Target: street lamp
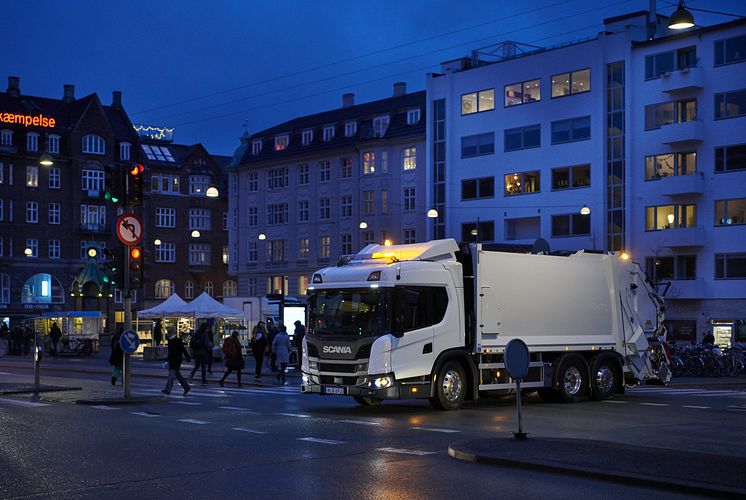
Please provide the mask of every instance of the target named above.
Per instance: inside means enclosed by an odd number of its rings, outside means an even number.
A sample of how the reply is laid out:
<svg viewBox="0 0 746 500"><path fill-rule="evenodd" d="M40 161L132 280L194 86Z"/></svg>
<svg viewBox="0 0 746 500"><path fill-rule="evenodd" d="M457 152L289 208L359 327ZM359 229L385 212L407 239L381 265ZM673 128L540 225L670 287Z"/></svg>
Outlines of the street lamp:
<svg viewBox="0 0 746 500"><path fill-rule="evenodd" d="M430 209L429 211L428 209L427 216L429 218L437 218L438 216L439 215L437 210L435 209Z"/></svg>
<svg viewBox="0 0 746 500"><path fill-rule="evenodd" d="M53 159L51 155L44 153L40 158L40 159L39 163L43 166L52 166L54 163Z"/></svg>
<svg viewBox="0 0 746 500"><path fill-rule="evenodd" d="M258 236L258 239L262 241L266 240L266 234L262 233L261 232Z"/></svg>
<svg viewBox="0 0 746 500"><path fill-rule="evenodd" d="M591 211L589 207L587 205L583 205L583 206L580 210L580 214L583 215L590 215Z"/></svg>
<svg viewBox="0 0 746 500"><path fill-rule="evenodd" d="M33 255L33 251L32 249L27 247L27 248L24 249L24 255L28 257L32 256Z"/></svg>
<svg viewBox="0 0 746 500"><path fill-rule="evenodd" d="M367 222L363 221L361 221L359 225L359 228L362 229L366 229L368 226Z"/></svg>
<svg viewBox="0 0 746 500"><path fill-rule="evenodd" d="M199 238L201 235L200 231L196 230L193 230L191 233L191 237L194 238Z"/></svg>
<svg viewBox="0 0 746 500"><path fill-rule="evenodd" d="M219 197L219 192L217 188L213 186L211 186L205 191L205 196L209 198L215 198Z"/></svg>
<svg viewBox="0 0 746 500"><path fill-rule="evenodd" d="M674 30L680 30L690 28L694 26L694 18L690 11L710 13L728 16L741 19L744 16L719 11L690 7L687 9L683 0L679 0L677 8L669 19L668 28Z"/></svg>
<svg viewBox="0 0 746 500"><path fill-rule="evenodd" d="M160 239L155 239L154 241L154 245L156 246L160 246L162 243Z"/></svg>

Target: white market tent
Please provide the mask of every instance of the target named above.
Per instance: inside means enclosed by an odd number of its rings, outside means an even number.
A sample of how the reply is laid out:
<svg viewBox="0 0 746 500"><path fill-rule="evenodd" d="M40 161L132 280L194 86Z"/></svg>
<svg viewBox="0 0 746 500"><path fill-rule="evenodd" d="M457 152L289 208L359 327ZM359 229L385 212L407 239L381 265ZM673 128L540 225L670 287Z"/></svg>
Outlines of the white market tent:
<svg viewBox="0 0 746 500"><path fill-rule="evenodd" d="M138 318L156 318L180 316L182 311L187 308L187 304L178 294L174 293L163 302L151 308L142 310L137 313Z"/></svg>
<svg viewBox="0 0 746 500"><path fill-rule="evenodd" d="M217 301L204 291L202 294L181 308L178 312L185 316L192 316L198 318L230 318L243 319L243 311L229 307Z"/></svg>

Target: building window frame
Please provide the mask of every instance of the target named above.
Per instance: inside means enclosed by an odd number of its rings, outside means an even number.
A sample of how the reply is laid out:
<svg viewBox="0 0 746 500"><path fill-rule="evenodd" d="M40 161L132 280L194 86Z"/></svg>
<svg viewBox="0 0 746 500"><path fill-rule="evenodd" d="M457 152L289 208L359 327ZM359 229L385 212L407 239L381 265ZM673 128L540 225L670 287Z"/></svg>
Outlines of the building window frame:
<svg viewBox="0 0 746 500"><path fill-rule="evenodd" d="M578 70L552 75L550 80L552 89L551 96L552 99L586 93L591 91L591 68L584 68ZM583 78L585 73L587 73L587 78ZM567 78L563 84L562 78Z"/></svg>
<svg viewBox="0 0 746 500"><path fill-rule="evenodd" d="M722 227L734 225L741 225L746 224L746 198L733 198L729 199L715 200L715 216L714 227Z"/></svg>
<svg viewBox="0 0 746 500"><path fill-rule="evenodd" d="M538 77L537 79L528 80L511 84L504 85L504 107L506 108L529 103L538 102L541 100L541 81ZM536 88L536 93L534 94L532 89L532 85Z"/></svg>
<svg viewBox="0 0 746 500"><path fill-rule="evenodd" d="M469 158L494 154L495 148L495 136L494 132L488 132L486 133L478 134L461 137L461 158Z"/></svg>
<svg viewBox="0 0 746 500"><path fill-rule="evenodd" d="M504 175L504 196L508 197L525 194L535 194L541 192L541 170L534 170L528 171L510 173Z"/></svg>
<svg viewBox="0 0 746 500"><path fill-rule="evenodd" d="M584 115L586 116L575 117L567 119L554 121L551 122L551 144L555 145L581 141L591 140L591 115ZM561 129L566 126L566 132Z"/></svg>
<svg viewBox="0 0 746 500"><path fill-rule="evenodd" d="M584 164L560 167L553 168L551 171L552 191L561 191L570 189L587 188L591 186L591 164Z"/></svg>
<svg viewBox="0 0 746 500"><path fill-rule="evenodd" d="M417 169L417 149L414 145L410 147L404 147L402 150L402 169L405 171L411 171Z"/></svg>
<svg viewBox="0 0 746 500"><path fill-rule="evenodd" d="M481 113L494 110L495 108L494 87L473 92L466 93L461 95L461 116Z"/></svg>
<svg viewBox="0 0 746 500"><path fill-rule="evenodd" d="M715 120L722 120L746 116L746 88L736 90L716 93L714 94L715 110Z"/></svg>
<svg viewBox="0 0 746 500"><path fill-rule="evenodd" d="M105 140L101 136L94 134L87 134L82 139L82 144L81 149L82 153L88 154L105 155Z"/></svg>

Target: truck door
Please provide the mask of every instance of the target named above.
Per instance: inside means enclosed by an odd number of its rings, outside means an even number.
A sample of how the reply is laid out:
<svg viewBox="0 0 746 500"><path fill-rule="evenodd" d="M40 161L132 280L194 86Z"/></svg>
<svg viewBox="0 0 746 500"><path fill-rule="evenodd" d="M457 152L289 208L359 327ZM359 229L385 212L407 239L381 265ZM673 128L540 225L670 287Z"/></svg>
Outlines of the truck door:
<svg viewBox="0 0 746 500"><path fill-rule="evenodd" d="M477 317L477 323L476 327L483 340L496 339L500 331L500 318L499 304L494 291L491 287L480 287L479 305Z"/></svg>
<svg viewBox="0 0 746 500"><path fill-rule="evenodd" d="M402 286L394 288L393 299L392 331L397 335L392 342L392 351L391 358L393 370L397 379L403 379L418 376L429 375L434 361L433 339L434 335L433 304L434 296L433 287Z"/></svg>

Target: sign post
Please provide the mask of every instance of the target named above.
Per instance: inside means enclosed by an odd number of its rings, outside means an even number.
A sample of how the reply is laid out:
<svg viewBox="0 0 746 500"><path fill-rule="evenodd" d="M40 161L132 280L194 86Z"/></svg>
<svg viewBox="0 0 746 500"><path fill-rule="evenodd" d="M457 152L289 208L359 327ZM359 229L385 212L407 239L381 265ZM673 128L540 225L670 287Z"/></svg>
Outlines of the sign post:
<svg viewBox="0 0 746 500"><path fill-rule="evenodd" d="M119 340L121 348L123 352L124 360L123 358L124 397L128 399L131 395L130 356L136 351L140 344L140 340L137 334L134 330L128 329L123 332Z"/></svg>
<svg viewBox="0 0 746 500"><path fill-rule="evenodd" d="M518 432L514 432L514 438L517 440L523 440L527 439L527 434L523 430L522 422L521 389L521 381L527 375L530 361L529 351L527 345L521 339L511 339L506 345L504 353L504 360L506 369L508 373L516 382L516 396L518 427Z"/></svg>

